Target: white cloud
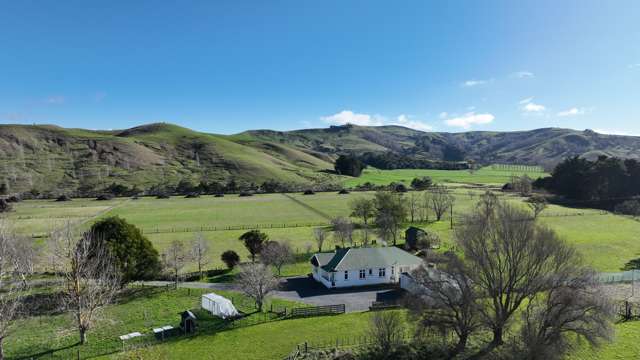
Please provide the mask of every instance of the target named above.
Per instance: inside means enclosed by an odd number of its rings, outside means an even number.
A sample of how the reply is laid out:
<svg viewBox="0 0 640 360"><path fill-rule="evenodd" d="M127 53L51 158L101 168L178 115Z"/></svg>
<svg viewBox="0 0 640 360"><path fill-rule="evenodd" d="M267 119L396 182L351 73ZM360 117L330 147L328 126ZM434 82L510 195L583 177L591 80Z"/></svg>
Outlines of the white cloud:
<svg viewBox="0 0 640 360"><path fill-rule="evenodd" d="M391 125L397 125L402 126L421 131L430 131L434 129L429 125L423 122L418 120L414 120L410 119L408 115L402 114L397 117L395 121L390 122Z"/></svg>
<svg viewBox="0 0 640 360"><path fill-rule="evenodd" d="M600 134L611 135L630 136L640 136L639 134L636 134L624 131L616 130L595 129L594 129L594 131Z"/></svg>
<svg viewBox="0 0 640 360"><path fill-rule="evenodd" d="M461 116L445 120L445 123L449 126L456 127L460 127L464 129L468 129L474 125L488 124L492 122L495 118L495 116L489 113L477 114L474 112L470 112Z"/></svg>
<svg viewBox="0 0 640 360"><path fill-rule="evenodd" d="M640 68L640 63L634 63L636 64L632 64L628 65L628 67L629 69Z"/></svg>
<svg viewBox="0 0 640 360"><path fill-rule="evenodd" d="M573 108L558 112L556 115L560 117L574 116L586 114L589 110L589 109L573 107Z"/></svg>
<svg viewBox="0 0 640 360"><path fill-rule="evenodd" d="M340 125L350 124L364 126L378 126L383 125L382 117L378 116L372 116L367 114L363 114L355 113L350 110L344 110L336 114L324 117L321 117L321 120L329 124Z"/></svg>
<svg viewBox="0 0 640 360"><path fill-rule="evenodd" d="M517 71L519 72L512 73L511 76L515 78L518 78L522 79L527 78L534 78L535 76L532 72L528 71Z"/></svg>
<svg viewBox="0 0 640 360"><path fill-rule="evenodd" d="M531 98L527 98L520 101L519 104L523 105L521 109L525 112L532 112L537 113L542 112L546 110L546 107L543 105L534 103L533 101L533 97L529 97Z"/></svg>
<svg viewBox="0 0 640 360"><path fill-rule="evenodd" d="M485 80L468 80L460 84L464 87L472 87L485 84L489 81Z"/></svg>
<svg viewBox="0 0 640 360"><path fill-rule="evenodd" d="M362 126L371 126L394 125L402 126L421 131L429 131L433 130L432 126L420 120L412 119L411 116L404 114L399 115L394 119L390 120L383 116L379 115L374 115L355 113L350 110L344 110L338 113L320 118L326 123L336 125L343 125L350 124Z"/></svg>
<svg viewBox="0 0 640 360"><path fill-rule="evenodd" d="M54 96L50 96L44 99L45 103L50 104L63 104L66 100L64 96L61 96L58 95Z"/></svg>

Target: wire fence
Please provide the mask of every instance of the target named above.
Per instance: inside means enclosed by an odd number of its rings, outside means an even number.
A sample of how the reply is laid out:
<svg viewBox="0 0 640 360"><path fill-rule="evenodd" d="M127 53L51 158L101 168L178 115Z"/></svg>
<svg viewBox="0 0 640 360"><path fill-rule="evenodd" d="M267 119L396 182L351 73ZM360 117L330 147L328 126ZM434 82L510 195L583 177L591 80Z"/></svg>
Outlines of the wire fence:
<svg viewBox="0 0 640 360"><path fill-rule="evenodd" d="M161 227L142 229L141 231L145 234L176 233L207 232L222 231L243 230L266 229L300 228L301 227L321 227L328 226L331 224L324 222L304 222L300 223L280 223L246 224L222 226L212 226L204 225L193 227L182 227L160 228Z"/></svg>
<svg viewBox="0 0 640 360"><path fill-rule="evenodd" d="M640 280L640 271L634 270L619 272L598 273L598 280L603 283L613 283L634 282Z"/></svg>
<svg viewBox="0 0 640 360"><path fill-rule="evenodd" d="M284 359L287 360L295 360L305 358L304 355L316 352L329 350L352 349L360 349L369 347L377 343L377 339L368 335L363 334L359 335L337 337L331 340L321 341L306 341L297 345L295 349ZM391 336L393 342L400 344L406 343L412 340L412 335L407 332L401 332Z"/></svg>

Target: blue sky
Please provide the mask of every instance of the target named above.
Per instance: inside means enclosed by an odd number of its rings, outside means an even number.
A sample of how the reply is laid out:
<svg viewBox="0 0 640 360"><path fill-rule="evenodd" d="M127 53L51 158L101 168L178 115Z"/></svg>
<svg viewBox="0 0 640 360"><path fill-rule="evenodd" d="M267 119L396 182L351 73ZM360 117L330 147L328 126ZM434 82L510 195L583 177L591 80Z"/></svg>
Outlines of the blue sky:
<svg viewBox="0 0 640 360"><path fill-rule="evenodd" d="M149 122L166 121L203 131L228 134L258 128L285 130L351 122L362 124L399 124L419 129L439 131L492 130L516 130L555 126L640 135L640 1L627 1L299 1L25 1L4 1L0 11L0 123L53 123L61 126L100 129L125 128Z"/></svg>

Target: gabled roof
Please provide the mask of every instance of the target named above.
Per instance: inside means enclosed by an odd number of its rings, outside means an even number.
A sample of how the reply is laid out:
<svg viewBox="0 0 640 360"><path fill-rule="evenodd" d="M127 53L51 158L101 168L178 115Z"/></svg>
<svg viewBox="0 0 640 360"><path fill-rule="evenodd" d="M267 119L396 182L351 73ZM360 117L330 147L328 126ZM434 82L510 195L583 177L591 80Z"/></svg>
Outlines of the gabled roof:
<svg viewBox="0 0 640 360"><path fill-rule="evenodd" d="M311 263L315 266L321 266L321 267L325 265L333 258L335 254L333 253L317 253L310 259Z"/></svg>
<svg viewBox="0 0 640 360"><path fill-rule="evenodd" d="M399 266L405 266L418 265L422 263L422 259L396 247L382 247L378 248L353 248L339 249L334 253L320 253L313 256L319 259L319 255L326 259L326 255L333 256L330 260L324 264L319 260L320 266L327 272L386 267L394 265Z"/></svg>

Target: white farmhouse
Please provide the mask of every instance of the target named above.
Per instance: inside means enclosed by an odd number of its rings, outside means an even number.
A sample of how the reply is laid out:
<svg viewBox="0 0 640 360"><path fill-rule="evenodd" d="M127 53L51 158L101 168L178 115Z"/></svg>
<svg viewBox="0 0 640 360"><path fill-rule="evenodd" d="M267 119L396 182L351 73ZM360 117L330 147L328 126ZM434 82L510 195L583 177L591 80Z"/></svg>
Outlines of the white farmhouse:
<svg viewBox="0 0 640 360"><path fill-rule="evenodd" d="M411 271L422 264L422 259L396 247L382 247L378 248L351 248L339 249L332 253L317 253L311 259L313 278L328 288L336 288L395 283L399 281L401 273Z"/></svg>

